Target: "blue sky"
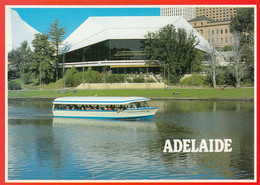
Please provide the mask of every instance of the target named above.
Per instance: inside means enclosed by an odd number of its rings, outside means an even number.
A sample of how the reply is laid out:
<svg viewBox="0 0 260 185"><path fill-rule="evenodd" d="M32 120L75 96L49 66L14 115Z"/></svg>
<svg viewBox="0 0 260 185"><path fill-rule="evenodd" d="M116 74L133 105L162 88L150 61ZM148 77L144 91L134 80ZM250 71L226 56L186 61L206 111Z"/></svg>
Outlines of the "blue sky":
<svg viewBox="0 0 260 185"><path fill-rule="evenodd" d="M67 37L78 27L90 16L160 16L160 8L145 8L140 8L12 8L17 11L21 18L27 23L37 30L42 33L46 33L47 28L57 19L60 19L59 23L64 27L66 27L66 36L65 34L64 39Z"/></svg>

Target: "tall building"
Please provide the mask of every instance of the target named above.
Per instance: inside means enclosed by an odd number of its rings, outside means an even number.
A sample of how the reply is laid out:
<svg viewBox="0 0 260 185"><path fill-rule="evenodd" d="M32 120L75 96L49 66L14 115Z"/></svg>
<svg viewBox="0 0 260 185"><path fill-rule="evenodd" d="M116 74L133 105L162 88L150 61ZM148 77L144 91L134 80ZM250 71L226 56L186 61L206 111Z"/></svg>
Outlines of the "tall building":
<svg viewBox="0 0 260 185"><path fill-rule="evenodd" d="M186 20L188 21L194 18L195 16L195 7L178 7L170 6L168 7L162 7L161 10L161 16L180 16Z"/></svg>
<svg viewBox="0 0 260 185"><path fill-rule="evenodd" d="M210 44L215 45L218 47L222 47L229 46L233 43L233 34L230 32L229 25L231 21L216 21L209 18L205 16L199 16L189 21L189 22L193 28L195 28Z"/></svg>
<svg viewBox="0 0 260 185"><path fill-rule="evenodd" d="M232 20L230 18L236 14L236 8L232 7L196 7L195 16L197 17L201 16L205 16L216 21Z"/></svg>

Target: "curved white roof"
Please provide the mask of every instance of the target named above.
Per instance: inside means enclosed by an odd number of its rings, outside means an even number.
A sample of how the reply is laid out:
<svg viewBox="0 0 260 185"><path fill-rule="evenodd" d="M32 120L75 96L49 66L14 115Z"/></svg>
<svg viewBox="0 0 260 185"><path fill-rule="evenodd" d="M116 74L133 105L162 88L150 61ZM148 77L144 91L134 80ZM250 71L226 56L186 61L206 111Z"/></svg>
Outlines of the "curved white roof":
<svg viewBox="0 0 260 185"><path fill-rule="evenodd" d="M134 102L146 101L150 100L149 98L141 97L59 97L61 98L56 98L53 102L53 104L96 104L94 105L101 104L126 104Z"/></svg>
<svg viewBox="0 0 260 185"><path fill-rule="evenodd" d="M130 17L90 17L75 30L69 37L65 39L63 43L65 48L63 52L67 52L71 51L87 46L104 41L110 39L144 39L146 34L150 32L156 31L165 26L169 24L173 24L176 28L183 28L189 33L193 33L197 38L199 42L198 49L205 50L209 45L207 41L183 18L179 17L159 16L140 16L136 17L132 16Z"/></svg>
<svg viewBox="0 0 260 185"><path fill-rule="evenodd" d="M34 39L34 35L38 33L40 33L28 24L22 20L18 13L14 10L8 7L7 12L7 50L8 52L21 46L21 44L23 41L27 41L31 49L32 50L33 50L32 41Z"/></svg>

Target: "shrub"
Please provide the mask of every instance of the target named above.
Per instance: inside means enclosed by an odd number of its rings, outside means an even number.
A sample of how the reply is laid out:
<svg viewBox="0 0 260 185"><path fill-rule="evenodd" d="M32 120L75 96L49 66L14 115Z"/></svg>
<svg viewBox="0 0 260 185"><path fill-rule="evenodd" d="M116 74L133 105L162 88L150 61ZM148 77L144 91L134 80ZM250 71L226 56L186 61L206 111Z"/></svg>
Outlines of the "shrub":
<svg viewBox="0 0 260 185"><path fill-rule="evenodd" d="M133 78L133 83L144 83L145 82L145 78L141 76L135 76L137 77Z"/></svg>
<svg viewBox="0 0 260 185"><path fill-rule="evenodd" d="M74 87L78 86L81 82L82 76L82 74L78 72L75 66L73 66L73 67L67 70L65 74L65 83L67 87Z"/></svg>
<svg viewBox="0 0 260 185"><path fill-rule="evenodd" d="M202 75L197 74L193 74L192 76L187 77L182 80L181 81L180 83L185 86L200 86L209 85L207 79L207 77Z"/></svg>
<svg viewBox="0 0 260 185"><path fill-rule="evenodd" d="M8 82L8 89L11 90L18 90L22 89L21 86L21 81L19 80L12 80Z"/></svg>
<svg viewBox="0 0 260 185"><path fill-rule="evenodd" d="M99 71L92 70L92 67L88 67L87 71L83 74L85 74L84 77L85 75L84 79L85 78L84 82L87 83L102 83L103 81L103 75L98 72Z"/></svg>
<svg viewBox="0 0 260 185"><path fill-rule="evenodd" d="M146 82L149 83L155 83L157 81L153 80L155 79L150 78L146 79Z"/></svg>
<svg viewBox="0 0 260 185"><path fill-rule="evenodd" d="M113 74L106 76L106 82L109 83L124 83L126 80L126 76L123 74Z"/></svg>

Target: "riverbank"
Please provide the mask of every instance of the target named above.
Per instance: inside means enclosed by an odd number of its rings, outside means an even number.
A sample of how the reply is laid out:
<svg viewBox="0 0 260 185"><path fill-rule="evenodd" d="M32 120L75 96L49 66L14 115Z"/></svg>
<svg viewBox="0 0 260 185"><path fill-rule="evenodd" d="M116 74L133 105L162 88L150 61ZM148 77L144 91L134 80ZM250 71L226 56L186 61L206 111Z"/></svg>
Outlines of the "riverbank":
<svg viewBox="0 0 260 185"><path fill-rule="evenodd" d="M31 99L35 100L40 99L53 99L57 97L72 96L137 96L148 97L154 99L178 99L183 100L181 99L196 100L254 100L254 88L238 88L240 89L232 88L228 88L224 90L216 89L208 88L210 89L165 89L167 90L161 89L124 89L102 90L64 90L32 91L8 91L8 99L21 99L19 100L27 99Z"/></svg>

